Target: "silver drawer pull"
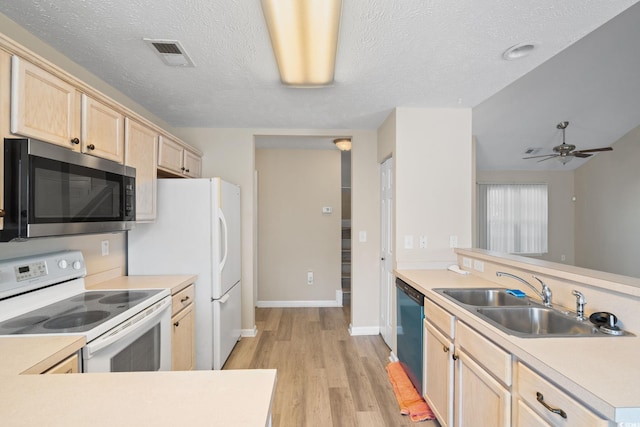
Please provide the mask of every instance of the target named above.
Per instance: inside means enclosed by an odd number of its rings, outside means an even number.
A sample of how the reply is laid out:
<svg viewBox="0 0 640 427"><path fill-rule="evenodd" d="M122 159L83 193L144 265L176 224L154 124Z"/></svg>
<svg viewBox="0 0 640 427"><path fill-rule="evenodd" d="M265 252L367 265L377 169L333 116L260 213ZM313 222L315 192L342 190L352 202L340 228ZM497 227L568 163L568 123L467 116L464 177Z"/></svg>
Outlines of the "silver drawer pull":
<svg viewBox="0 0 640 427"><path fill-rule="evenodd" d="M542 404L547 410L555 414L557 414L566 419L567 415L565 411L561 409L551 407L545 402L544 401L544 397L542 393L538 392L536 392L536 397L538 402Z"/></svg>

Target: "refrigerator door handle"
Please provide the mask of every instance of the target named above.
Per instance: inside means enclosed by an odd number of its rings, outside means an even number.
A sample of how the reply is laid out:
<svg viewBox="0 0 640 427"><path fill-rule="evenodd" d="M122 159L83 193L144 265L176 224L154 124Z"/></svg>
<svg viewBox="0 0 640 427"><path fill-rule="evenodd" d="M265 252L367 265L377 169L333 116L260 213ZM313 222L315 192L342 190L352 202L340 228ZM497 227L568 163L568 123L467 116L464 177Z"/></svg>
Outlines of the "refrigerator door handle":
<svg viewBox="0 0 640 427"><path fill-rule="evenodd" d="M228 229L226 220L223 211L219 207L218 212L224 236L223 240L224 246L224 254L220 262L219 267L220 273L223 270L227 260L228 252Z"/></svg>

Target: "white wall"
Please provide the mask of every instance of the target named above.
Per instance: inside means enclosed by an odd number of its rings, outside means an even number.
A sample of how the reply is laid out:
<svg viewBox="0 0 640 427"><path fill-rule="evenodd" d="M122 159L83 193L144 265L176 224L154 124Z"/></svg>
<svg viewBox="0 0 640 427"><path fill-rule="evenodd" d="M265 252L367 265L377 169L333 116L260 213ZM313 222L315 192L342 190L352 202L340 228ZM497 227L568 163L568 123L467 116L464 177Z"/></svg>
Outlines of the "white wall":
<svg viewBox="0 0 640 427"><path fill-rule="evenodd" d="M395 231L397 268L404 269L427 268L441 268L455 262L456 257L450 245L450 236L457 236L458 247L472 247L472 219L473 167L474 161L471 128L471 109L438 109L396 108L395 182ZM413 249L405 248L405 236L413 237ZM419 248L419 236L427 236L427 248Z"/></svg>
<svg viewBox="0 0 640 427"><path fill-rule="evenodd" d="M341 248L341 154L338 150L260 149L256 152L256 169L258 173L258 247L259 273L258 306L336 306L342 304L335 293L340 290ZM307 284L307 272L312 272L314 276L313 284ZM332 207L331 215L322 212L322 207Z"/></svg>
<svg viewBox="0 0 640 427"><path fill-rule="evenodd" d="M572 200L574 193L574 170L569 171L477 171L477 183L546 183L548 187L548 220L549 224L548 233L548 253L533 258L569 264L574 264L574 230L575 204ZM566 260L561 260L564 254Z"/></svg>
<svg viewBox="0 0 640 427"><path fill-rule="evenodd" d="M640 163L640 127L634 129L615 143L613 151L599 154L575 171L576 219L575 217L576 264L583 267L636 277L640 277L640 263L637 258L640 251L640 174L638 170Z"/></svg>

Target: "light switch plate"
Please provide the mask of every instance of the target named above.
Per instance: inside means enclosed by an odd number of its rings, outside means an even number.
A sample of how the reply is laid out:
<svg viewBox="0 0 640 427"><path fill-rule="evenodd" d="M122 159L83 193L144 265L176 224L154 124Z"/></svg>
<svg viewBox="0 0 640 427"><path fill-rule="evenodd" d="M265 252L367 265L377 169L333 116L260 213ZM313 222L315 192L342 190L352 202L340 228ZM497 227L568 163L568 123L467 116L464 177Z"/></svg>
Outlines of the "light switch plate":
<svg viewBox="0 0 640 427"><path fill-rule="evenodd" d="M470 258L464 257L463 258L463 267L468 268L472 268L472 260Z"/></svg>
<svg viewBox="0 0 640 427"><path fill-rule="evenodd" d="M101 243L101 252L102 256L106 256L109 255L109 241L107 240L102 240Z"/></svg>
<svg viewBox="0 0 640 427"><path fill-rule="evenodd" d="M484 264L483 262L478 260L474 260L473 264L473 268L477 271L482 272L484 272Z"/></svg>
<svg viewBox="0 0 640 427"><path fill-rule="evenodd" d="M359 234L359 242L363 243L367 241L367 232L365 231L360 231Z"/></svg>

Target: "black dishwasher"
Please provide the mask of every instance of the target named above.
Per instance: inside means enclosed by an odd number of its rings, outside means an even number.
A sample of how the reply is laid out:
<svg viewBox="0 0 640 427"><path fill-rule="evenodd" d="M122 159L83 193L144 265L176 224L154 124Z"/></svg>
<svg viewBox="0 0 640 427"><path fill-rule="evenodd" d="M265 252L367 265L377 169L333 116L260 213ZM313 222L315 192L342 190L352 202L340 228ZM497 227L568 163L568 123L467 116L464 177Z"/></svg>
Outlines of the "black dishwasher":
<svg viewBox="0 0 640 427"><path fill-rule="evenodd" d="M396 279L397 296L396 300L397 332L397 356L402 366L418 392L422 395L423 348L424 295L400 279Z"/></svg>

